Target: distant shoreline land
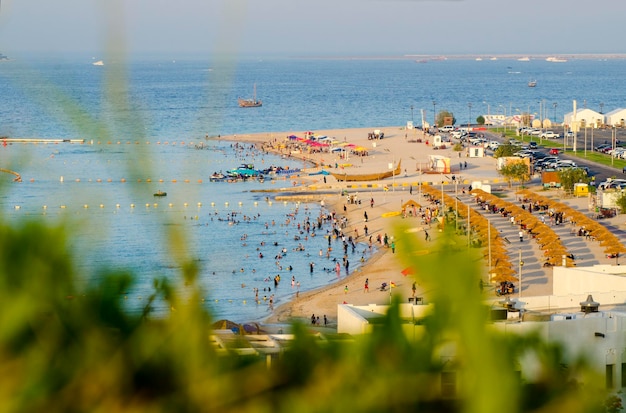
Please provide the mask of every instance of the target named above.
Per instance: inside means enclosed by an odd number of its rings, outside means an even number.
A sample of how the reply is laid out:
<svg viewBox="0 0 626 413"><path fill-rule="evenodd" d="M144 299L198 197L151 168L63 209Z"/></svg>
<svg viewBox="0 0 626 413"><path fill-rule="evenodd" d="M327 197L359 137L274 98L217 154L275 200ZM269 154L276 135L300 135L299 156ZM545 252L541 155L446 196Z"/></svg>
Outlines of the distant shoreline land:
<svg viewBox="0 0 626 413"><path fill-rule="evenodd" d="M555 58L565 60L621 60L626 59L626 53L561 53L539 54L535 53L523 54L491 54L485 53L483 54L415 54L393 55L358 55L352 56L346 55L292 56L292 58L307 59L334 60L414 60L419 63L425 63L429 61L458 60L506 60L529 61L535 60L551 62Z"/></svg>

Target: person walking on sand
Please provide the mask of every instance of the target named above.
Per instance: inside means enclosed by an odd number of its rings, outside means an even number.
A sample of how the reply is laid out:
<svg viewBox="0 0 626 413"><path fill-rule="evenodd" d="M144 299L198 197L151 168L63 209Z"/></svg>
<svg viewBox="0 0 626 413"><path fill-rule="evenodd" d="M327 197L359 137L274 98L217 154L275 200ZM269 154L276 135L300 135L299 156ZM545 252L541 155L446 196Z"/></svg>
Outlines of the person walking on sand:
<svg viewBox="0 0 626 413"><path fill-rule="evenodd" d="M424 230L425 234L425 241L429 241L430 240L430 236L427 230Z"/></svg>
<svg viewBox="0 0 626 413"><path fill-rule="evenodd" d="M364 292L368 293L369 291L369 280L370 279L366 278L364 286Z"/></svg>
<svg viewBox="0 0 626 413"><path fill-rule="evenodd" d="M395 253L395 241L392 241L391 244L392 253Z"/></svg>
<svg viewBox="0 0 626 413"><path fill-rule="evenodd" d="M364 211L364 221L367 222L368 222L368 216L367 211Z"/></svg>
<svg viewBox="0 0 626 413"><path fill-rule="evenodd" d="M345 285L344 290L344 294L347 294L348 292L348 285Z"/></svg>
<svg viewBox="0 0 626 413"><path fill-rule="evenodd" d="M412 287L412 296L415 297L416 293L416 282L413 282Z"/></svg>
<svg viewBox="0 0 626 413"><path fill-rule="evenodd" d="M371 208L375 207L374 206L374 200L372 197L370 201Z"/></svg>

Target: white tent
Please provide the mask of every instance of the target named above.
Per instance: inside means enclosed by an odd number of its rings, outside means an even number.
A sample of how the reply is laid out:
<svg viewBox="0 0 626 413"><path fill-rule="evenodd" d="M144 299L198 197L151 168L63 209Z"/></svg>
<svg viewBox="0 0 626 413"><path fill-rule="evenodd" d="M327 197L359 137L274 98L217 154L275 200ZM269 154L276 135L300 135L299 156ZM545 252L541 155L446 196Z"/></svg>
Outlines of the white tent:
<svg viewBox="0 0 626 413"><path fill-rule="evenodd" d="M611 126L615 126L622 127L626 126L626 109L622 108L619 108L605 114L605 124Z"/></svg>
<svg viewBox="0 0 626 413"><path fill-rule="evenodd" d="M585 127L598 127L604 124L604 116L598 112L587 108L582 109L577 109L576 112L572 111L564 115L564 125L568 125L570 129L574 130L578 130Z"/></svg>

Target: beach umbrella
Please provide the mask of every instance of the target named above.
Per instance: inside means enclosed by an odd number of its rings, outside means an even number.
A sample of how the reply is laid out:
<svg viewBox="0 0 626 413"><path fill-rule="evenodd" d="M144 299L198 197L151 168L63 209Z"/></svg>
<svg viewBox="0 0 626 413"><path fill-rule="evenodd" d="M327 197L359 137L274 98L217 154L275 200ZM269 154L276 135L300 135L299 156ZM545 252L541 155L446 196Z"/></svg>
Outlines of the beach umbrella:
<svg viewBox="0 0 626 413"><path fill-rule="evenodd" d="M411 267L407 267L401 271L401 274L405 276L415 274L415 270Z"/></svg>
<svg viewBox="0 0 626 413"><path fill-rule="evenodd" d="M613 255L626 253L626 247L625 247L621 244L614 244L605 248L604 252L607 254Z"/></svg>
<svg viewBox="0 0 626 413"><path fill-rule="evenodd" d="M519 279L512 274L504 274L495 272L491 272L491 274L497 274L491 278L491 281L494 282L498 283L503 282L515 282Z"/></svg>

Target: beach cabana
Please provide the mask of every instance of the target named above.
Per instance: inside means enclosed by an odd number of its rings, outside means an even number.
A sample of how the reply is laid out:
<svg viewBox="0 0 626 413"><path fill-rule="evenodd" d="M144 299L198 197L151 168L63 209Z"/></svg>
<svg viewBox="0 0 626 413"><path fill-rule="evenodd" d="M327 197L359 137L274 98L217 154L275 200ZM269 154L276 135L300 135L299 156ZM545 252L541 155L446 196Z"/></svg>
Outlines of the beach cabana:
<svg viewBox="0 0 626 413"><path fill-rule="evenodd" d="M429 167L432 171L442 173L451 173L450 164L450 158L438 155L429 155Z"/></svg>

